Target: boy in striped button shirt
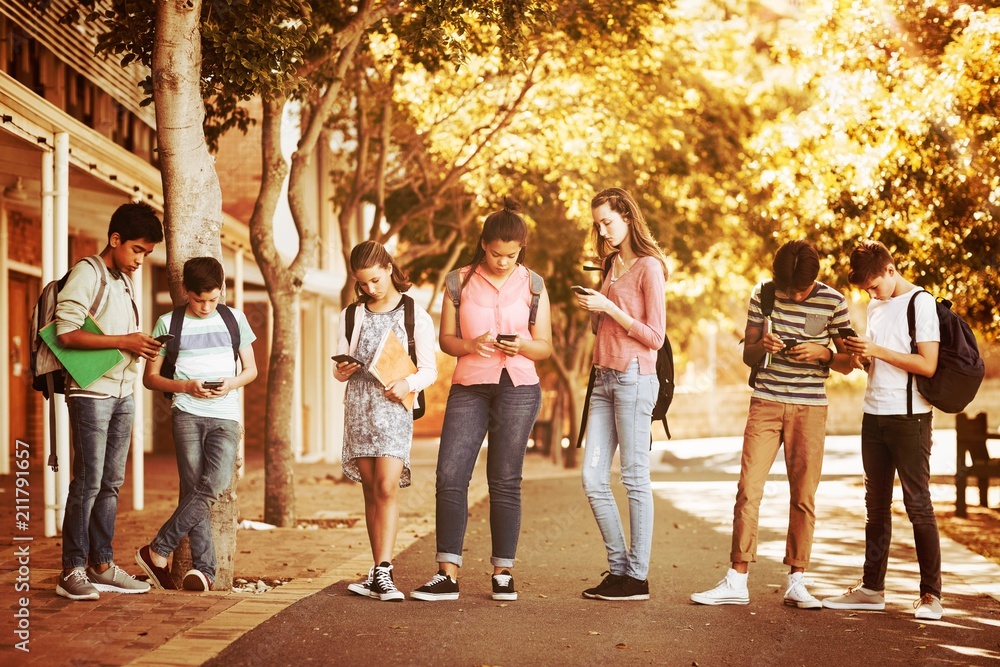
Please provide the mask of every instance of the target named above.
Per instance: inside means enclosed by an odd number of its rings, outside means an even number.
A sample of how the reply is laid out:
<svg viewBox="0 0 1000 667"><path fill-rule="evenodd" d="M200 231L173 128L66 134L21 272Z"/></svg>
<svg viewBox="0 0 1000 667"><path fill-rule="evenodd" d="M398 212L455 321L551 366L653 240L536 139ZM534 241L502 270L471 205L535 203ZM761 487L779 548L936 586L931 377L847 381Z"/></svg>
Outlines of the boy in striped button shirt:
<svg viewBox="0 0 1000 667"><path fill-rule="evenodd" d="M825 381L831 368L847 375L853 368L838 329L851 327L845 298L839 292L818 281L819 256L807 241L788 241L778 250L773 261L773 309L769 317L763 312L761 295L767 283L757 285L750 298L743 356L747 366L760 365L754 385L745 432L734 516L731 559L732 567L714 589L690 595L693 602L709 605L750 603L747 583L749 563L756 560L760 504L768 474L782 444L790 489L789 521L784 562L790 569L783 603L802 609L820 609L823 604L808 592L803 576L811 554L815 520L815 493L820 480L826 428L827 404Z"/></svg>

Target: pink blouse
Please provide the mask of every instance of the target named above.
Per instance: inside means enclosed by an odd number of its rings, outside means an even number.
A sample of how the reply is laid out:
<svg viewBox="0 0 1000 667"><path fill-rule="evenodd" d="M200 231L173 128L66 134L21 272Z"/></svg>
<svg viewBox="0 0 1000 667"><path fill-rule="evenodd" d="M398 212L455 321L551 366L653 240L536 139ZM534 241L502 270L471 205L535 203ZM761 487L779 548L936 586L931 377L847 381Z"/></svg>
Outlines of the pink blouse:
<svg viewBox="0 0 1000 667"><path fill-rule="evenodd" d="M593 364L625 372L633 359L638 359L640 375L655 374L656 353L664 342L666 320L664 288L665 280L662 265L655 257L644 256L639 258L619 279L612 281L613 272L609 272L600 291L634 319L631 328L627 331L611 317L602 313L596 316L596 341L593 360Z"/></svg>
<svg viewBox="0 0 1000 667"><path fill-rule="evenodd" d="M459 309L462 337L468 339L476 338L487 332L500 333L516 333L523 339L532 340L528 325L531 297L528 269L522 265L515 268L502 287L498 290L481 272L481 268L477 266L474 274L462 290ZM498 384L505 367L515 387L539 383L534 361L521 355L510 357L496 350L488 358L475 354L466 354L458 358L452 381L454 385ZM463 280L469 269L461 272Z"/></svg>

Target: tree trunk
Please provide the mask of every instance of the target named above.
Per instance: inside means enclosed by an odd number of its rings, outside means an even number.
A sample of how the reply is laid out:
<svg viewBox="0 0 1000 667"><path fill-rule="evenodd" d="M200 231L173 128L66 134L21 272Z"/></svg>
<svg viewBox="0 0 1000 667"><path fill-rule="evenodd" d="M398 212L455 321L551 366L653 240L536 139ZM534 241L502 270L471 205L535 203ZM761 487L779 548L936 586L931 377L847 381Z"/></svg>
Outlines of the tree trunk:
<svg viewBox="0 0 1000 667"><path fill-rule="evenodd" d="M272 294L273 330L272 346L269 360L268 391L265 424L265 488L264 521L279 526L287 527L294 526L296 522L293 449L292 445L295 372L299 334L298 291L288 290Z"/></svg>
<svg viewBox="0 0 1000 667"><path fill-rule="evenodd" d="M157 10L152 64L153 90L164 197L164 218L169 282L172 301L176 306L182 304L181 276L184 262L191 257L209 255L221 260L222 196L213 158L209 153L203 129L204 107L200 86L201 70L200 0L172 0L157 3ZM212 508L212 529L218 564L214 586L215 590L229 590L232 586L236 520L238 513L236 494L237 475L234 469L230 485ZM178 580L192 565L186 537L173 556L172 573Z"/></svg>

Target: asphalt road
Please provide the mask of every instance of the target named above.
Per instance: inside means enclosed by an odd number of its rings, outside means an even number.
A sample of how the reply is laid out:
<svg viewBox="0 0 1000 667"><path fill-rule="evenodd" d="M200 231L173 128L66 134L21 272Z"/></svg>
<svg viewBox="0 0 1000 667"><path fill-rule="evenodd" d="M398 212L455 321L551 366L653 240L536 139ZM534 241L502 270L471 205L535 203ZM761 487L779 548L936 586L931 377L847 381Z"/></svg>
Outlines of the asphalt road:
<svg viewBox="0 0 1000 667"><path fill-rule="evenodd" d="M252 630L207 664L229 667L235 665L633 665L959 665L1000 664L1000 604L953 579L945 565L946 617L942 622L914 621L910 603L916 596L913 576L889 580L886 612L851 612L800 610L782 605L786 567L777 558L765 557L751 568L749 606L704 607L688 602L690 593L710 588L726 571L729 548L726 504L730 518L735 480L728 494L706 494L704 502L712 505L712 512L687 512L677 508L698 506L699 485L691 485L686 503L667 501L689 492L685 482L658 472L656 502L655 532L650 580L651 598L648 602L610 602L582 599L581 590L596 583L606 566L603 544L577 477L524 482L522 536L514 576L520 598L504 604L490 599L488 504L483 502L471 512L459 601L386 603L352 595L343 581L297 603ZM826 522L843 521L836 544L823 544L823 563L813 563L823 583L811 589L819 597L838 594L857 579L864 532L855 517L831 515ZM433 534L402 553L395 561L397 586L408 593L435 573ZM914 561L913 549L900 540L889 567ZM761 543L783 543L785 533L769 524L761 530ZM897 536L909 533L904 519L897 526Z"/></svg>

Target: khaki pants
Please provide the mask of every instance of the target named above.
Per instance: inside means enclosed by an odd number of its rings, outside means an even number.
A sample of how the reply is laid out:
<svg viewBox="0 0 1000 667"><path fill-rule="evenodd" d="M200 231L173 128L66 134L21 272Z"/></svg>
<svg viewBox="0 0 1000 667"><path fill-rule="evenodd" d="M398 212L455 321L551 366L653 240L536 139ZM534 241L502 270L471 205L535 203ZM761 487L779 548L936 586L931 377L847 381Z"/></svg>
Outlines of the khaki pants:
<svg viewBox="0 0 1000 667"><path fill-rule="evenodd" d="M783 442L790 493L789 517L784 564L794 567L808 567L815 525L815 493L820 479L824 450L827 407L780 403L751 397L749 413L744 435L740 477L734 511L731 562L755 562L757 553L759 509L770 469Z"/></svg>

